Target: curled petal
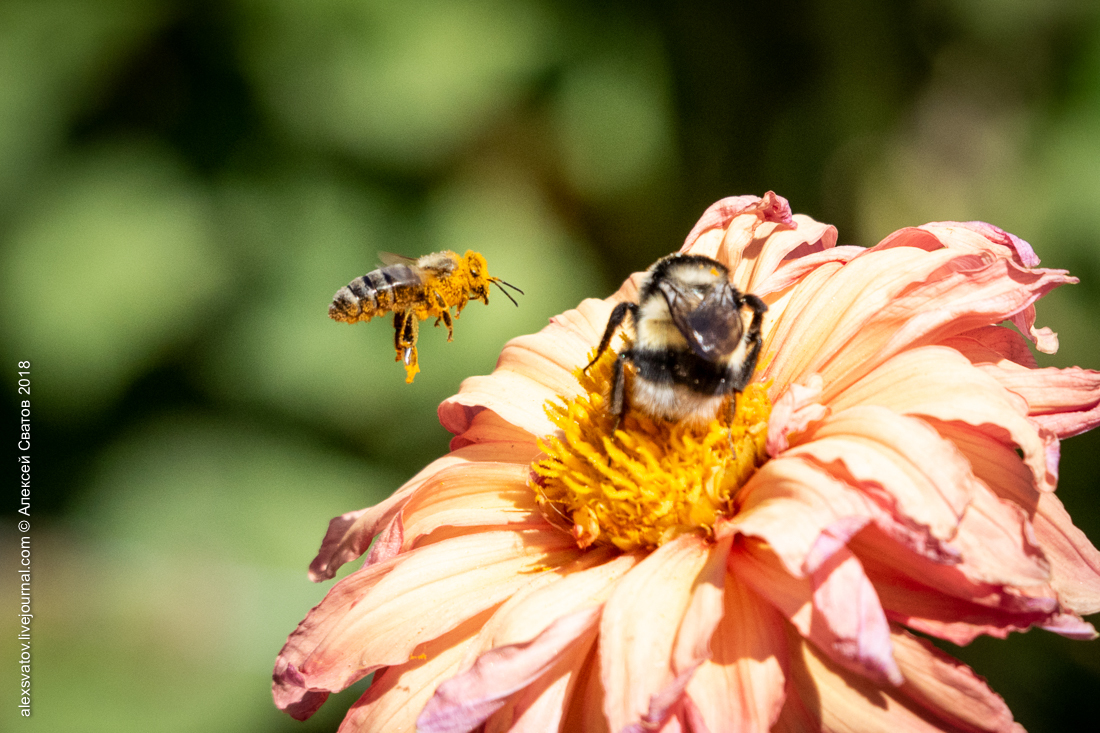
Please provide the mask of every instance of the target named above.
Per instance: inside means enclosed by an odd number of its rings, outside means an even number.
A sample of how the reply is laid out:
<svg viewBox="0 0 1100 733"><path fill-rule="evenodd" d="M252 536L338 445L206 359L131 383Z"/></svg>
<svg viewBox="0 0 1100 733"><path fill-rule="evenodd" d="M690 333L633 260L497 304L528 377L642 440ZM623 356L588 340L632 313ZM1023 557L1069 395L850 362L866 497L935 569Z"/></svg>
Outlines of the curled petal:
<svg viewBox="0 0 1100 733"><path fill-rule="evenodd" d="M708 207L686 238L681 251L687 251L690 247L694 252L719 259L720 244L725 237L732 221L745 214L751 214L760 221L768 221L793 226L793 221L790 206L786 199L770 191L762 198L750 195L724 198Z"/></svg>
<svg viewBox="0 0 1100 733"><path fill-rule="evenodd" d="M1004 326L986 326L967 331L943 340L939 344L954 348L965 356L974 364L985 363L1000 364L1006 360L1027 368L1037 368L1037 363L1026 341L1018 332Z"/></svg>
<svg viewBox="0 0 1100 733"><path fill-rule="evenodd" d="M617 731L645 720L647 725L657 727L663 723L694 669L703 658L692 656L704 648L721 616L721 606L713 603L715 595L719 597L725 576L725 542L716 548L695 535L683 535L659 547L643 560L620 581L604 608L600 629L601 680L605 693L603 706L611 729Z"/></svg>

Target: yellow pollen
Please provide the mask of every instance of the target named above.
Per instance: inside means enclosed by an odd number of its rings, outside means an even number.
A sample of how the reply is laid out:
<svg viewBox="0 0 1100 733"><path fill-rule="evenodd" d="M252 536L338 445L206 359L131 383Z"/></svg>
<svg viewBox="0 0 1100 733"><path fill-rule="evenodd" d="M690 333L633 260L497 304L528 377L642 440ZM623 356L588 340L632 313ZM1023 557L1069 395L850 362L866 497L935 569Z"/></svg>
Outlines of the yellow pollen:
<svg viewBox="0 0 1100 733"><path fill-rule="evenodd" d="M580 367L574 373L585 394L546 402L546 413L562 432L539 441L545 456L534 463L531 484L545 515L556 524L568 526L582 549L594 544L610 544L622 550L652 549L688 531L712 535L715 522L728 511L732 497L766 459L765 442L771 405L765 384L751 383L738 398L731 426L728 408L720 409L718 418L704 425L653 420L628 408L616 430L616 417L609 413L607 395L616 354L609 348L586 374Z"/></svg>

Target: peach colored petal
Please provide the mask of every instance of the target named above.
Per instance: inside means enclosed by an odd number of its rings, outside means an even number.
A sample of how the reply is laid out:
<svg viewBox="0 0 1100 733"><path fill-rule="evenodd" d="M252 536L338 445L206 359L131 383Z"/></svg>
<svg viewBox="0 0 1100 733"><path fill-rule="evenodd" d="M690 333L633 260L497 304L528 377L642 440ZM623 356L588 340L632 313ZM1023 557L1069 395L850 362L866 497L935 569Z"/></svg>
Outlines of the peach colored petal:
<svg viewBox="0 0 1100 733"><path fill-rule="evenodd" d="M771 549L757 541L748 541L734 548L730 555L731 572L774 606L803 635L837 663L880 684L900 684L900 674L892 656L888 625L876 593L857 558L842 545L806 578L797 578L786 572Z"/></svg>
<svg viewBox="0 0 1100 733"><path fill-rule="evenodd" d="M975 255L957 255L886 303L862 323L857 333L823 366L817 370L838 390L889 357L906 349L936 342L955 334L1000 322L1023 309L1054 288L1069 281L1064 271L1022 269L1005 258L984 262ZM850 263L848 268L862 259L902 249L864 255ZM929 259L944 253L954 254L950 249L924 255Z"/></svg>
<svg viewBox="0 0 1100 733"><path fill-rule="evenodd" d="M821 223L802 215L794 215L794 229L775 224L764 224L755 230L754 239L741 253L741 261L733 271L733 282L745 292L762 294L761 285L770 278L785 260L797 261L807 259L802 268L826 261L846 259L847 252L838 254L833 251L837 237L837 231L833 226ZM833 254L815 259L807 258L824 252Z"/></svg>
<svg viewBox="0 0 1100 733"><path fill-rule="evenodd" d="M977 246L996 253L1000 256L1007 256L1021 266L1034 267L1040 264L1040 260L1029 243L1024 240L993 225L978 221L961 222L945 221L921 225L921 229L931 232L947 246Z"/></svg>
<svg viewBox="0 0 1100 733"><path fill-rule="evenodd" d="M441 424L454 435L461 435L469 430L476 415L485 409L491 410L505 421L526 431L535 437L553 433L556 428L545 415L544 405L547 400L578 394L579 387L572 373L577 366L587 363L589 351L598 344L615 303L587 298L577 308L552 318L550 324L535 334L517 337L506 344L491 375L470 377L463 381L458 394L441 403L437 411Z"/></svg>
<svg viewBox="0 0 1100 733"><path fill-rule="evenodd" d="M490 720L486 728L486 733L492 730L498 716L502 717L499 722L501 731L512 733L542 733L560 730L568 703L591 656L589 652L595 645L595 633L567 649L555 667L541 679L520 692L515 698L512 709L503 711ZM503 713L508 713L507 718L503 720Z"/></svg>
<svg viewBox="0 0 1100 733"><path fill-rule="evenodd" d="M824 282L817 282L812 275L832 269L823 265L793 289L797 291L806 288L810 297L801 300L798 306L788 305L767 348L775 350L775 357L764 371L763 378L773 378L779 386L803 381L805 375L821 371L828 387L830 376L821 368L834 358L861 365L873 360L893 331L886 325L871 330L866 326L867 322L880 318L885 309L916 283L928 278L960 256L946 251L930 253L910 248L899 248L878 252L865 252L838 269ZM901 318L912 317L912 311L897 314ZM854 349L849 342L860 341L860 346ZM830 373L844 373L834 366ZM893 328L900 326L895 317Z"/></svg>
<svg viewBox="0 0 1100 733"><path fill-rule="evenodd" d="M748 291L762 297L785 290L793 286L818 267L827 263L846 263L864 251L865 247L853 246L834 246L819 252L814 252L794 259L784 260L768 277L754 281Z"/></svg>
<svg viewBox="0 0 1100 733"><path fill-rule="evenodd" d="M620 731L629 725L645 721L648 726L656 727L664 722L671 706L669 697L677 699L693 668L700 660L687 659L687 650L700 648L699 638L709 639L719 619L712 610L708 616L700 617L708 610L709 602L692 603L697 593L713 596L713 590L724 582L724 557L714 547L695 535L683 535L666 543L646 557L619 582L605 605L600 627L601 682L606 692L603 705L611 730ZM690 612L700 615L692 619L686 634L677 633Z"/></svg>
<svg viewBox="0 0 1100 733"><path fill-rule="evenodd" d="M949 421L958 421L980 428L1003 443L1019 447L1039 486L1046 490L1052 490L1057 478L1048 473L1047 448L1049 442L1026 420L1027 406L1022 399L1006 390L953 349L940 346L925 346L897 354L835 396L831 395L832 386L826 381L826 403L836 411L861 404L878 404L900 413Z"/></svg>
<svg viewBox="0 0 1100 733"><path fill-rule="evenodd" d="M527 464L489 462L479 465L477 472L472 472L462 465L449 467L440 471L415 491L407 500L400 513L403 530L403 548L410 549L419 538L442 526L481 526L526 525L534 528L547 526L546 520L538 510L534 494L526 484L530 468Z"/></svg>
<svg viewBox="0 0 1100 733"><path fill-rule="evenodd" d="M411 494L437 473L447 467L475 462L507 460L512 459L522 463L528 461L527 452L520 446L510 447L506 445L469 446L452 452L434 461L424 468L386 499L375 506L342 515L332 519L317 555L310 565L309 576L315 582L332 578L342 565L361 556L368 548L375 535L389 524Z"/></svg>
<svg viewBox="0 0 1100 733"><path fill-rule="evenodd" d="M391 570L362 592L348 593L340 587L375 566L367 567L337 584L323 602L310 615L323 611L327 623L316 624L295 635L298 645L314 647L297 667L310 690L338 690L379 667L405 662L417 645L439 636L475 614L502 602L529 582L529 573L562 566L580 555L569 537L560 532L549 531L491 531L456 537L403 553Z"/></svg>
<svg viewBox="0 0 1100 733"><path fill-rule="evenodd" d="M922 418L954 446L968 459L975 476L1000 497L1018 505L1030 515L1039 502L1040 493L1036 488L1034 476L1013 448L994 438L979 428L959 422Z"/></svg>
<svg viewBox="0 0 1100 733"><path fill-rule="evenodd" d="M790 206L786 199L769 191L763 198L752 196L726 197L708 207L686 238L680 252L690 251L717 259L727 264L731 270L735 269L742 250L758 225L766 221L794 227ZM736 226L734 220L740 220Z"/></svg>
<svg viewBox="0 0 1100 733"><path fill-rule="evenodd" d="M893 634L895 654L906 680L899 693L947 723L968 730L1009 732L1022 730L1014 723L1012 714L1001 697L995 694L970 668L940 651L931 644L900 629Z"/></svg>
<svg viewBox="0 0 1100 733"><path fill-rule="evenodd" d="M420 711L439 684L454 674L465 649L471 642L480 624L484 622L486 614L482 613L441 636L418 647L407 662L387 668L376 675L370 687L349 710L337 733L390 733L400 731L413 731Z"/></svg>
<svg viewBox="0 0 1100 733"><path fill-rule="evenodd" d="M687 687L687 694L705 728L713 733L763 733L769 730L778 717L784 701L788 659L787 639L781 619L776 610L735 578L727 578L724 596L725 612L711 640L712 658L699 666Z"/></svg>
<svg viewBox="0 0 1100 733"><path fill-rule="evenodd" d="M568 706L562 730L567 732L580 731L587 733L610 733L608 722L603 712L603 702L605 695L601 680L599 644L595 644L587 660L579 672L574 694Z"/></svg>
<svg viewBox="0 0 1100 733"><path fill-rule="evenodd" d="M828 408L820 404L823 381L819 375L812 375L807 381L807 385L793 384L783 392L775 403L768 421L768 430L766 450L772 458L789 449L789 435L805 431L809 424L820 420L828 414Z"/></svg>
<svg viewBox="0 0 1100 733"><path fill-rule="evenodd" d="M944 340L939 343L956 349L975 364L984 362L999 363L1006 360L1027 368L1037 368L1037 363L1026 341L1018 332L1003 326L986 326L964 332Z"/></svg>
<svg viewBox="0 0 1100 733"><path fill-rule="evenodd" d="M819 536L829 527L855 521L861 526L882 513L871 500L830 475L822 469L802 459L784 456L765 463L741 490L737 497L737 510L732 518L722 523L719 534L734 532L765 539L792 576L802 577L808 572L805 562Z"/></svg>
<svg viewBox="0 0 1100 733"><path fill-rule="evenodd" d="M1028 369L1017 367L1010 368L988 365L981 368L996 379L1004 387L1025 399L1029 407L1029 414L1036 423L1050 430L1060 438L1067 438L1092 429L1100 423L1100 372L1073 367L1062 369L1054 368Z"/></svg>
<svg viewBox="0 0 1100 733"><path fill-rule="evenodd" d="M1033 521L1036 537L1051 565L1052 576L1051 583L1063 605L1068 609L1080 615L1089 615L1100 611L1100 552L1092 544L1082 531L1075 526L1059 499L1054 494L1042 494Z"/></svg>
<svg viewBox="0 0 1100 733"><path fill-rule="evenodd" d="M570 565L562 567L559 573L542 573L529 585L515 594L498 609L482 629L476 642L471 648L469 658L464 661L463 668L469 667L477 656L496 647L530 641L557 618L593 606L602 606L621 577L637 564L642 557L641 553L620 554L611 547L597 547L589 550Z"/></svg>
<svg viewBox="0 0 1100 733"><path fill-rule="evenodd" d="M417 730L426 733L464 733L475 728L504 706L506 698L532 684L549 671L567 651L580 652L582 660L595 637L601 607L592 606L557 618L528 642L495 647L481 655L470 669L444 682L426 704L417 721Z"/></svg>
<svg viewBox="0 0 1100 733"><path fill-rule="evenodd" d="M474 410L466 430L451 439L449 450L454 451L472 444L495 444L499 448L508 448L501 451L502 457L505 453L516 458L516 462L530 463L540 451L536 442L536 437L525 430L509 423L491 411L483 409L479 411Z"/></svg>
<svg viewBox="0 0 1100 733"><path fill-rule="evenodd" d="M967 577L959 568L934 563L901 547L873 527L869 527L848 544L860 559L866 573L873 583L888 618L918 630L963 645L983 634L1004 638L1010 632L1046 622L1056 613L1058 605L1052 588L1036 585L1028 595L1010 587L979 582Z"/></svg>
<svg viewBox="0 0 1100 733"><path fill-rule="evenodd" d="M795 648L792 663L793 691L774 731L797 731L820 730L827 733L937 733L964 730L943 719L929 719L942 711L930 709L908 695L906 687L894 690L880 688L869 682L847 673L825 658L813 645L803 643L790 635ZM993 728L993 730L1022 731L1020 728ZM923 678L924 687L931 687Z"/></svg>
<svg viewBox="0 0 1100 733"><path fill-rule="evenodd" d="M861 405L832 414L802 438L804 442L789 451L788 455L811 458L824 465L835 464L845 468L840 478L874 499L880 506L925 528L937 539L945 541L954 537L961 518L974 493L981 488L966 459L952 444L919 419L903 416L885 408L871 405Z"/></svg>

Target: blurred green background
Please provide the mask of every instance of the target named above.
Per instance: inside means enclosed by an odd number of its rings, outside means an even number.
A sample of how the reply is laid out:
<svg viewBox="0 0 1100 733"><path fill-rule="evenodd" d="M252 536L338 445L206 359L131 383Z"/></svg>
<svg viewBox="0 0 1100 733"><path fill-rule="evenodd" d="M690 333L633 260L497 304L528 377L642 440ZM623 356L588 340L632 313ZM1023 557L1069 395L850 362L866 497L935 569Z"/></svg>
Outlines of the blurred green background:
<svg viewBox="0 0 1100 733"><path fill-rule="evenodd" d="M505 340L532 331L585 296L606 296L624 276L675 249L706 205L723 196L776 190L798 211L839 226L842 243L870 245L898 227L945 219L991 221L1031 241L1047 266L1070 268L1083 281L1042 301L1039 321L1061 333L1062 350L1042 364L1100 366L1100 8L1090 0L803 0L799 2L572 2L568 0L242 0L174 3L133 0L2 0L0 10L0 332L10 446L16 444L16 361L32 361L33 719L17 722L15 499L7 501L1 539L0 709L5 729L47 731L332 731L362 684L301 725L273 710L269 692L270 667L287 634L327 589L304 575L330 517L378 501L448 445L434 409L468 375L489 372ZM452 344L428 323L421 333L421 375L407 387L387 322L349 328L327 320L326 307L335 290L375 266L380 249L415 255L443 249L483 251L493 273L526 290L517 309L499 295L464 312ZM1031 732L1091 729L1100 718L1100 647L1036 631L952 650L987 677ZM1063 445L1061 498L1094 542L1100 541L1096 470L1100 439L1087 434Z"/></svg>

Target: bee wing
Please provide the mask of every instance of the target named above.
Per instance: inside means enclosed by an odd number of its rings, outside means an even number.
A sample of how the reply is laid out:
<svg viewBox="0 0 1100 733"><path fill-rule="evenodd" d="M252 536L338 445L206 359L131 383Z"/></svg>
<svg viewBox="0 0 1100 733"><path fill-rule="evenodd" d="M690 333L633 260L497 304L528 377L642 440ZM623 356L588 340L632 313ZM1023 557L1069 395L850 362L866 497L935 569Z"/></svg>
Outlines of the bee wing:
<svg viewBox="0 0 1100 733"><path fill-rule="evenodd" d="M701 358L713 361L734 351L740 341L743 327L740 312L740 304L733 288L729 286L713 288L701 299L696 295L688 292L677 284L666 280L660 282L658 286L665 298L674 324L687 341L693 352Z"/></svg>
<svg viewBox="0 0 1100 733"><path fill-rule="evenodd" d="M411 266L417 264L418 259L390 252L382 251L377 253L378 258L382 265L386 266L399 265L407 265Z"/></svg>

